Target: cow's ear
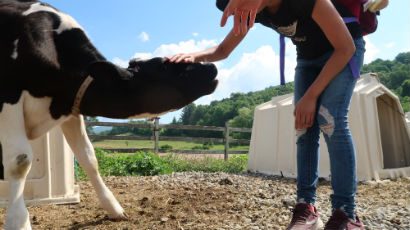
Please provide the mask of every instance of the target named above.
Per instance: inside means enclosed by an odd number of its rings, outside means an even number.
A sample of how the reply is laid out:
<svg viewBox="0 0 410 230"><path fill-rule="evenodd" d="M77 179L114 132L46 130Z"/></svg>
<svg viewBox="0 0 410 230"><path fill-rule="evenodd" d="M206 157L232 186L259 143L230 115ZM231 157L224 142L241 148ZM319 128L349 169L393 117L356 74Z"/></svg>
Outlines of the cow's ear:
<svg viewBox="0 0 410 230"><path fill-rule="evenodd" d="M102 81L108 84L112 83L116 81L125 80L131 80L133 76L130 72L120 67L119 67L112 63L105 61L98 61L100 62L95 62L90 65L88 69L90 74L94 79L98 81Z"/></svg>

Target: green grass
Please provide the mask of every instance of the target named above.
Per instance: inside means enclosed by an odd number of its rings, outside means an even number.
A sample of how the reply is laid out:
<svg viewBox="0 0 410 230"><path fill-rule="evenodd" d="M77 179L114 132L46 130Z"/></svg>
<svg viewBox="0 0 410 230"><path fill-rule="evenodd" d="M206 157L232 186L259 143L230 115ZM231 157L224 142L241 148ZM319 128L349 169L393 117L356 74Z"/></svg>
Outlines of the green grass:
<svg viewBox="0 0 410 230"><path fill-rule="evenodd" d="M245 172L248 160L248 155L236 155L230 156L226 162L224 159L207 156L200 158L188 158L178 155L173 154L169 154L165 156L164 155L163 159L172 170L174 172L217 172L236 173Z"/></svg>
<svg viewBox="0 0 410 230"><path fill-rule="evenodd" d="M96 149L96 153L99 165L99 171L102 176L147 176L167 174L174 172L203 171L201 172L216 172L239 173L245 171L248 159L248 155L236 155L232 156L226 161L222 159L213 157L206 156L199 158L186 157L182 155L168 154L161 156L148 152L139 152L132 154L123 154L119 153L113 154L108 153L100 149ZM84 172L76 163L76 177L81 180L87 178Z"/></svg>
<svg viewBox="0 0 410 230"><path fill-rule="evenodd" d="M144 140L131 140L127 141L121 140L104 140L102 141L97 141L93 142L94 148L153 148L154 144L154 141ZM199 143L179 141L160 141L159 144L160 147L166 145L172 146L172 149L177 150L190 150L195 148L199 148L203 146L203 144ZM245 151L249 150L249 146L236 146L232 144L229 149L236 151L243 150ZM211 146L209 150L224 150L224 144L215 144Z"/></svg>

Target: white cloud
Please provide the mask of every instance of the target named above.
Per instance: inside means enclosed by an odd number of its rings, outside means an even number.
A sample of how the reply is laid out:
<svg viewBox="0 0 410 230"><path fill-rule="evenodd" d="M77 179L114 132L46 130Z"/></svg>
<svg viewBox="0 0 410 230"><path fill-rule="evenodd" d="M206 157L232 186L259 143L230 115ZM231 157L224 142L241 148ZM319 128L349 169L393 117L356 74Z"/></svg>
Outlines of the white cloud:
<svg viewBox="0 0 410 230"><path fill-rule="evenodd" d="M194 52L202 50L210 47L215 46L218 44L216 40L204 40L196 41L192 39L191 40L185 41L180 42L176 44L165 44L161 45L151 53L147 52L143 53L136 53L130 58L134 58L149 59L155 57L162 57L171 56L178 53L183 53ZM128 62L120 58L117 57L113 59L113 62L118 64Z"/></svg>
<svg viewBox="0 0 410 230"><path fill-rule="evenodd" d="M195 32L191 34L195 37L198 37L199 35L199 33Z"/></svg>
<svg viewBox="0 0 410 230"><path fill-rule="evenodd" d="M149 34L145 32L141 32L138 37L140 40L140 41L144 42L148 42L150 39Z"/></svg>
<svg viewBox="0 0 410 230"><path fill-rule="evenodd" d="M180 42L176 44L164 44L157 48L153 53L154 56L168 56L179 53L183 53L194 52L202 50L210 47L215 46L218 44L216 40L202 40L196 41L192 39L191 40L185 41Z"/></svg>
<svg viewBox="0 0 410 230"><path fill-rule="evenodd" d="M365 36L364 39L366 43L366 50L364 58L364 64L367 64L373 61L377 58L380 51L371 41L368 37L369 36Z"/></svg>
<svg viewBox="0 0 410 230"><path fill-rule="evenodd" d="M152 58L155 56L151 53L136 53L131 57L133 58L148 59Z"/></svg>

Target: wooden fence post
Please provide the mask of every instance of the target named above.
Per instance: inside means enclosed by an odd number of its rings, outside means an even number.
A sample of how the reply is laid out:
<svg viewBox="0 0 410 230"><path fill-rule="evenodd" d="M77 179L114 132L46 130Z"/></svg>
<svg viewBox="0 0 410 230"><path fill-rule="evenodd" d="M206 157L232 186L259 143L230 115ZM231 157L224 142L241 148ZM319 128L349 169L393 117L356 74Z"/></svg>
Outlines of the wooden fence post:
<svg viewBox="0 0 410 230"><path fill-rule="evenodd" d="M224 132L225 136L224 140L225 142L224 155L224 159L225 161L228 160L229 148L229 135L230 137L229 128L229 122L226 122L225 124L225 128Z"/></svg>
<svg viewBox="0 0 410 230"><path fill-rule="evenodd" d="M160 133L159 124L159 119L161 118L157 117L155 118L154 119L154 126L153 130L154 138L154 152L157 153L159 152L159 137Z"/></svg>

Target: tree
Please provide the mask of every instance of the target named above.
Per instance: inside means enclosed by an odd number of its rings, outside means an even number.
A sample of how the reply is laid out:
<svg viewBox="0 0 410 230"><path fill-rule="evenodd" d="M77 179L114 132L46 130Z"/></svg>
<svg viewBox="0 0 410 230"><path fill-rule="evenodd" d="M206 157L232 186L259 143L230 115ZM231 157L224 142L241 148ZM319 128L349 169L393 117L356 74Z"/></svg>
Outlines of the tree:
<svg viewBox="0 0 410 230"><path fill-rule="evenodd" d="M238 115L233 118L233 119L229 121L229 125L233 127L243 127L250 128L252 127L253 117L253 110L249 109L251 108L244 107L240 109L239 108Z"/></svg>
<svg viewBox="0 0 410 230"><path fill-rule="evenodd" d="M402 88L401 92L401 96L404 97L410 97L410 79L409 79L405 81L404 81L401 87Z"/></svg>
<svg viewBox="0 0 410 230"><path fill-rule="evenodd" d="M401 53L396 56L395 61L399 62L403 64L410 65L410 52L405 52L407 53Z"/></svg>
<svg viewBox="0 0 410 230"><path fill-rule="evenodd" d="M193 103L191 103L183 108L180 120L181 120L181 123L185 125L193 123L191 121L192 115L196 108L196 105Z"/></svg>
<svg viewBox="0 0 410 230"><path fill-rule="evenodd" d="M252 127L253 119L253 110L245 107L240 109L239 110L238 115L231 120L229 121L229 125L233 127L238 127L243 128L241 127L250 128ZM237 139L246 139L250 138L250 133L233 133L233 135L232 136Z"/></svg>

